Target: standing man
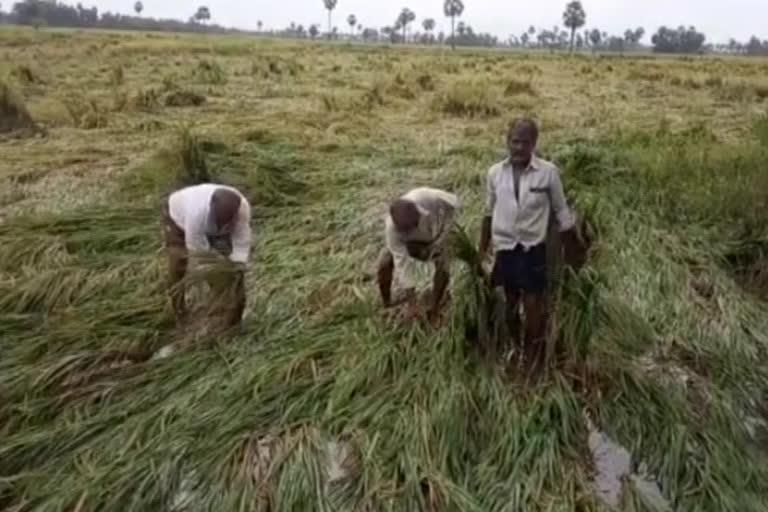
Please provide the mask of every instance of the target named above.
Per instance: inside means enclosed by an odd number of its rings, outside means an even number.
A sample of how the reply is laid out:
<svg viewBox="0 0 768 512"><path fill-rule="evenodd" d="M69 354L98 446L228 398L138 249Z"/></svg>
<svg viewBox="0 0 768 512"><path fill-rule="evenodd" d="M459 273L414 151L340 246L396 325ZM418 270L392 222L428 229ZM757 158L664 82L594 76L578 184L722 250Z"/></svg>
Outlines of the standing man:
<svg viewBox="0 0 768 512"><path fill-rule="evenodd" d="M377 281L385 307L390 307L392 303L391 291L393 276L396 275L401 285L411 294L413 290L409 274L411 259L426 262L433 262L435 267L433 282L431 307L428 312L428 319L433 325L437 322L443 297L449 283L449 249L445 246L458 206L458 198L453 194L433 188L421 187L412 190L390 204L389 213L385 220L385 246L378 261Z"/></svg>
<svg viewBox="0 0 768 512"><path fill-rule="evenodd" d="M494 285L503 287L507 304L507 314L514 340L522 350L526 365L536 370L542 363L545 355L548 305L547 300L546 238L551 212L556 217L567 254L574 254L583 247L575 228L575 219L566 202L558 168L553 164L537 157L534 153L538 139L538 127L533 119L523 118L511 124L506 138L510 157L490 168L487 180L487 211L482 223L480 246L481 255L487 254L492 240L495 254L492 278ZM518 310L521 301L525 317L523 343L520 345L520 330Z"/></svg>
<svg viewBox="0 0 768 512"><path fill-rule="evenodd" d="M235 265L234 303L231 308L227 322L229 326L237 325L241 321L246 302L244 275L245 265L248 260L252 241L250 222L250 206L244 196L236 189L222 185L206 183L180 189L170 195L164 213L165 242L169 260L172 305L178 322L182 322L186 315L185 293L182 281L186 273L189 254L193 256L213 249L227 257Z"/></svg>

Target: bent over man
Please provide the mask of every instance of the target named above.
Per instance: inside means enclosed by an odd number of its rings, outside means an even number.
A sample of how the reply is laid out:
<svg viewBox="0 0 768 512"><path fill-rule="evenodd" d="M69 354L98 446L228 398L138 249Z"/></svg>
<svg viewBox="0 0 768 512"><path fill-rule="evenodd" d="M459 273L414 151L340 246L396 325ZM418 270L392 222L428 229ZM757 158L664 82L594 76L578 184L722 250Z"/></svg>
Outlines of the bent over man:
<svg viewBox="0 0 768 512"><path fill-rule="evenodd" d="M524 360L535 369L543 362L547 324L547 296L546 240L550 213L555 215L566 251L572 253L580 249L581 243L575 229L575 219L567 205L558 168L553 164L535 156L534 152L538 139L538 127L532 119L522 119L510 125L507 140L509 157L489 170L487 181L487 211L482 223L480 247L481 254L486 254L492 239L495 256L492 278L494 286L503 287L506 298L508 319L514 340L519 342L518 310L521 300L525 318L522 348Z"/></svg>
<svg viewBox="0 0 768 512"><path fill-rule="evenodd" d="M433 262L435 266L431 306L428 312L428 318L431 323L437 322L443 297L449 283L449 251L445 246L447 237L451 229L458 205L458 200L455 195L438 189L423 187L412 190L390 204L389 211L385 221L385 246L379 259L377 275L379 289L385 306L392 306L391 289L394 275L398 279L399 283L411 293L413 289L409 274L411 261Z"/></svg>
<svg viewBox="0 0 768 512"><path fill-rule="evenodd" d="M164 213L165 244L168 253L172 304L178 322L183 321L186 315L185 293L182 281L186 273L189 255L199 254L214 249L235 264L235 279L234 302L227 323L231 326L238 324L242 317L246 302L244 276L245 265L248 261L252 240L250 221L250 204L238 190L227 186L207 183L180 189L170 195Z"/></svg>

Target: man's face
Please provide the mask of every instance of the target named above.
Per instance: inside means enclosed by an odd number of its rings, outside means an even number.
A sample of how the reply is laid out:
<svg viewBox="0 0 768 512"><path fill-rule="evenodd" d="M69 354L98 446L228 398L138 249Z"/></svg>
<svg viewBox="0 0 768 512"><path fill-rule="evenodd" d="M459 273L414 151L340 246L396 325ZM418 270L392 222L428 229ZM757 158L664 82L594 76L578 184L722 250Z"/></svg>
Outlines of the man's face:
<svg viewBox="0 0 768 512"><path fill-rule="evenodd" d="M414 214L408 215L400 217L400 216L394 218L394 224L397 231L403 234L407 234L414 230L418 227L419 223L419 217L418 212Z"/></svg>
<svg viewBox="0 0 768 512"><path fill-rule="evenodd" d="M530 162L535 148L536 142L529 130L523 127L514 130L508 141L508 146L512 163L516 166L527 166Z"/></svg>

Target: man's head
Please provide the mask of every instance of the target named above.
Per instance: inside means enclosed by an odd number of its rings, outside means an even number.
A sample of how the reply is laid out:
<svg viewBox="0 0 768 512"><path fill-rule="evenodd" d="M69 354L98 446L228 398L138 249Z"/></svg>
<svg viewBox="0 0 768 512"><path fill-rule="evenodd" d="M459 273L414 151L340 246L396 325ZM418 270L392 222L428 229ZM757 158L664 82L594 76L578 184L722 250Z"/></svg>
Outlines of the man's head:
<svg viewBox="0 0 768 512"><path fill-rule="evenodd" d="M397 231L404 233L410 232L418 226L421 215L418 208L415 203L409 200L400 198L391 203L390 208L390 215Z"/></svg>
<svg viewBox="0 0 768 512"><path fill-rule="evenodd" d="M232 190L225 188L217 188L214 192L211 199L211 212L218 229L221 229L231 224L235 218L240 207L241 199L240 195Z"/></svg>
<svg viewBox="0 0 768 512"><path fill-rule="evenodd" d="M538 127L535 121L529 118L521 118L510 123L508 132L507 143L512 164L516 166L525 167L529 164L533 155L538 139Z"/></svg>

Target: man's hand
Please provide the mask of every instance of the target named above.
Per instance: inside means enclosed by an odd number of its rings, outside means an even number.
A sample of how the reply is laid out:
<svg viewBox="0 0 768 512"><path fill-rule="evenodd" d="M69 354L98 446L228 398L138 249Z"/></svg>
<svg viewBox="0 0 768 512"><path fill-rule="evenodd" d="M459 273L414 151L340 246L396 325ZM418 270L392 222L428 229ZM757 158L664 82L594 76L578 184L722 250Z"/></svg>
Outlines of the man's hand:
<svg viewBox="0 0 768 512"><path fill-rule="evenodd" d="M565 263L573 268L577 272L583 267L586 262L587 252L587 247L574 228L561 234L565 255Z"/></svg>
<svg viewBox="0 0 768 512"><path fill-rule="evenodd" d="M440 309L430 308L427 313L427 321L429 326L433 328L437 328L439 326L441 318L441 313Z"/></svg>
<svg viewBox="0 0 768 512"><path fill-rule="evenodd" d="M487 216L482 219L480 239L478 249L481 259L483 259L489 254L491 240L492 218L491 216Z"/></svg>

